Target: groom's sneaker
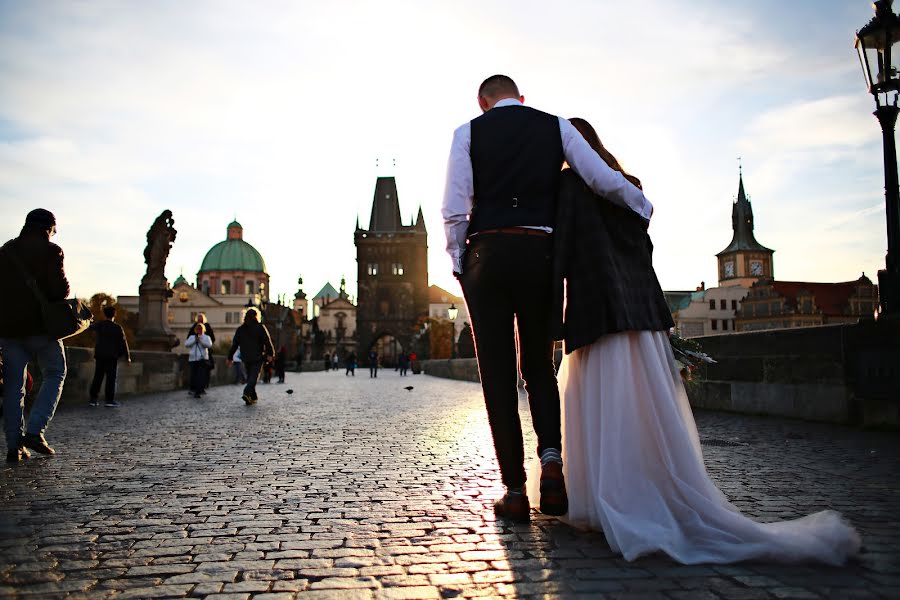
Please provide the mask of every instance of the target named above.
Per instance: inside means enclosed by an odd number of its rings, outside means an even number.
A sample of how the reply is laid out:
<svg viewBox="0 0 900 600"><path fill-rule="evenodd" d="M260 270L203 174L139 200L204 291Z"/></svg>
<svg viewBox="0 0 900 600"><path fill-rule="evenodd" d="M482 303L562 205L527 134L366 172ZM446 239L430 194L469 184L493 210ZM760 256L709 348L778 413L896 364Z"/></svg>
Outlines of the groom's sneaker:
<svg viewBox="0 0 900 600"><path fill-rule="evenodd" d="M553 461L543 464L540 481L540 512L546 515L555 516L562 516L568 512L568 500L565 485L564 477L561 463Z"/></svg>
<svg viewBox="0 0 900 600"><path fill-rule="evenodd" d="M512 492L508 491L505 495L494 503L495 516L521 522L528 522L530 519L530 505L526 494L521 492Z"/></svg>

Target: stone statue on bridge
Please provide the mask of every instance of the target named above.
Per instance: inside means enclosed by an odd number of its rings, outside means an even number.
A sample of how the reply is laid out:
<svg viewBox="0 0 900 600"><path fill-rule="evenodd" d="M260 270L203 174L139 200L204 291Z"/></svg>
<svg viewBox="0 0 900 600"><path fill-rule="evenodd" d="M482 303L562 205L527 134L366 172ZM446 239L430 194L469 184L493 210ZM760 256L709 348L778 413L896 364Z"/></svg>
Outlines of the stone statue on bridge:
<svg viewBox="0 0 900 600"><path fill-rule="evenodd" d="M170 210L164 210L157 218L147 233L147 245L144 251L144 255L147 271L141 282L165 280L165 265L172 244L176 238L177 232L174 228L174 219Z"/></svg>
<svg viewBox="0 0 900 600"><path fill-rule="evenodd" d="M168 299L173 295L165 276L165 267L167 258L177 233L173 226L174 222L171 210L165 210L156 219L147 233L147 244L144 254L147 270L140 283L139 294L138 329L135 336L136 347L146 350L169 351L179 343L177 338L168 325Z"/></svg>

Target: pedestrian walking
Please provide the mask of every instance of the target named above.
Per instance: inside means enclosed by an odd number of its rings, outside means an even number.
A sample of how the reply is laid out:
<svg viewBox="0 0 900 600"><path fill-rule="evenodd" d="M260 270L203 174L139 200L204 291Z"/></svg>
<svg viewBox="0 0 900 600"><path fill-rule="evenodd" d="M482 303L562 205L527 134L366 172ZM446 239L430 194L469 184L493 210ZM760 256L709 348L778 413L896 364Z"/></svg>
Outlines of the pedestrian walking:
<svg viewBox="0 0 900 600"><path fill-rule="evenodd" d="M196 313L194 324L198 323L204 325L205 334L209 337L212 343L215 344L216 338L212 327L207 320L205 313ZM213 353L212 348L209 348L207 364L210 372L215 368L215 362L213 358ZM188 331L187 337L190 337L194 331L193 325ZM206 387L200 392L203 396L206 392ZM208 371L207 375L208 379L210 375Z"/></svg>
<svg viewBox="0 0 900 600"><path fill-rule="evenodd" d="M246 384L246 375L243 364L240 351L239 349L235 354L232 360L235 380L234 383L237 384Z"/></svg>
<svg viewBox="0 0 900 600"><path fill-rule="evenodd" d="M276 356L274 365L275 369L275 374L278 378L278 383L285 383L285 379L286 375L285 372L287 356L287 351L285 346L281 346Z"/></svg>
<svg viewBox="0 0 900 600"><path fill-rule="evenodd" d="M370 378L377 378L378 364L378 360L379 358L377 353L374 349L369 352L368 356L369 364Z"/></svg>
<svg viewBox="0 0 900 600"><path fill-rule="evenodd" d="M324 356L324 369L327 373L331 368L331 359L330 354L326 353Z"/></svg>
<svg viewBox="0 0 900 600"><path fill-rule="evenodd" d="M399 365L400 369L400 377L406 377L407 373L409 369L409 355L405 352L401 352L400 356L397 360L397 364Z"/></svg>
<svg viewBox="0 0 900 600"><path fill-rule="evenodd" d="M44 434L55 412L63 387L66 374L66 360L62 342L50 335L42 317L40 304L26 279L30 277L49 302L64 300L70 292L64 269L63 249L49 241L56 233L56 220L54 214L44 209L36 209L29 212L18 237L6 243L0 250L0 279L3 283L3 291L0 295L0 345L3 349L4 363L4 385L3 408L8 462L15 463L30 457L27 448L48 455L56 453L46 440ZM24 411L24 389L28 362L36 359L42 374L42 381L25 428Z"/></svg>
<svg viewBox="0 0 900 600"><path fill-rule="evenodd" d="M355 376L355 372L357 360L355 353L351 352L345 358L345 363L346 369L345 376Z"/></svg>
<svg viewBox="0 0 900 600"><path fill-rule="evenodd" d="M116 408L122 406L115 398L116 390L118 362L120 358L125 358L127 362L131 363L130 353L123 329L119 324L115 323L116 311L115 306L105 306L102 311L106 320L92 324L90 328L95 334L95 370L92 382L89 389L90 406L95 407L99 405L98 399L101 386L105 380L105 406Z"/></svg>
<svg viewBox="0 0 900 600"><path fill-rule="evenodd" d="M204 325L206 335L208 335L214 344L216 340L216 337L213 328L209 323L206 317L205 313L196 313L194 324L199 323ZM188 331L187 337L189 337L194 333L194 329L192 326Z"/></svg>
<svg viewBox="0 0 900 600"><path fill-rule="evenodd" d="M336 371L338 370L339 362L338 356L336 352L332 355L332 369Z"/></svg>
<svg viewBox="0 0 900 600"><path fill-rule="evenodd" d="M247 374L247 383L243 392L242 398L246 405L253 405L257 403L258 399L256 387L263 364L272 358L274 350L268 330L258 320L258 312L254 309L249 309L245 315L243 324L236 330L228 356L228 360L230 365L236 351L240 349Z"/></svg>
<svg viewBox="0 0 900 600"><path fill-rule="evenodd" d="M210 368L209 363L210 359L209 350L212 346L212 340L205 332L205 327L203 323L198 322L194 324L192 333L185 342L185 346L190 349L189 354L190 376L190 389L193 397L200 398L208 385Z"/></svg>

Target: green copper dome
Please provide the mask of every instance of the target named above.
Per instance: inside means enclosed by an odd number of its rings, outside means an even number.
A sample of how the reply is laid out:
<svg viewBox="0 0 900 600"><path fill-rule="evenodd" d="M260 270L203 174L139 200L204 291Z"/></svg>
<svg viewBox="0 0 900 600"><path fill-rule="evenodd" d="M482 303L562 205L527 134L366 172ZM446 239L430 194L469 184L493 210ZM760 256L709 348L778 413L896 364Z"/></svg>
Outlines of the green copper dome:
<svg viewBox="0 0 900 600"><path fill-rule="evenodd" d="M229 271L233 270L255 272L267 272L265 263L260 253L251 245L242 239L242 227L236 220L228 225L228 232L227 239L213 246L207 253L202 262L199 273L214 271Z"/></svg>

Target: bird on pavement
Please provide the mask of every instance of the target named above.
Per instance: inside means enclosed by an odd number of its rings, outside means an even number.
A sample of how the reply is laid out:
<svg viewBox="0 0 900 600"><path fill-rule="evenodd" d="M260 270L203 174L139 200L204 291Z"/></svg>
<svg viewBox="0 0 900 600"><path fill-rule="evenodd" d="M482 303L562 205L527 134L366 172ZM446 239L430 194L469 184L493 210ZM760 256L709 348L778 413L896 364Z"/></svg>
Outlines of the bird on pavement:
<svg viewBox="0 0 900 600"><path fill-rule="evenodd" d="M411 391L415 388L412 386L407 386L403 389L406 389L407 391Z"/></svg>
<svg viewBox="0 0 900 600"><path fill-rule="evenodd" d="M292 389L288 389L287 388L286 393L290 395L293 394L294 390Z"/></svg>

